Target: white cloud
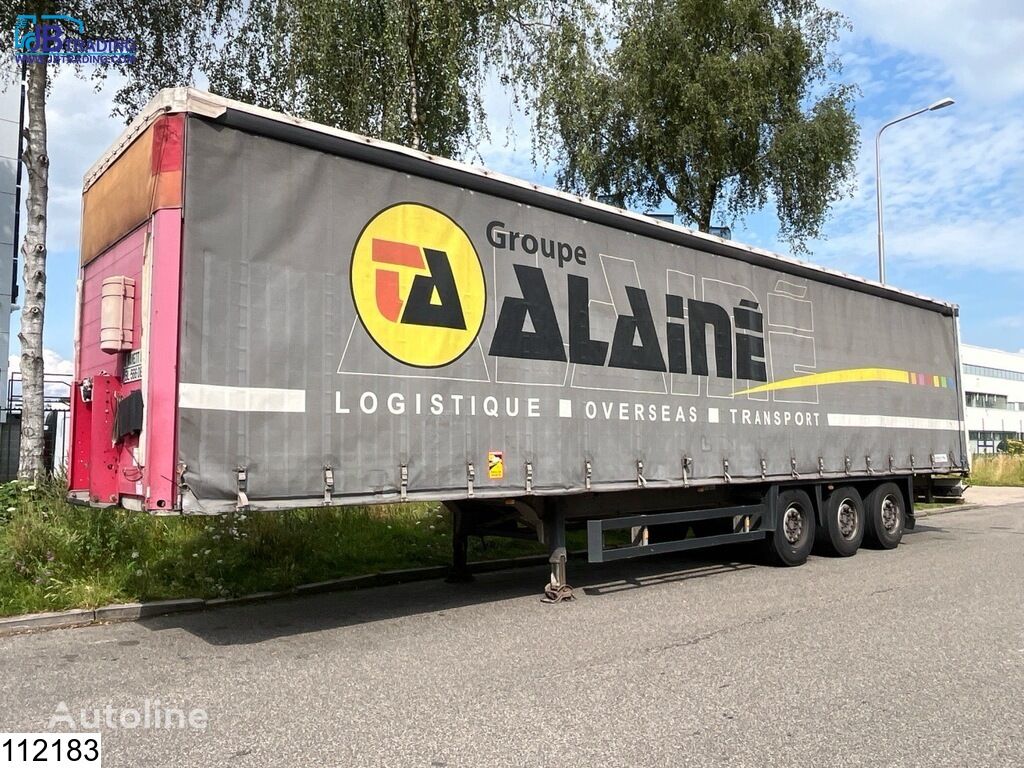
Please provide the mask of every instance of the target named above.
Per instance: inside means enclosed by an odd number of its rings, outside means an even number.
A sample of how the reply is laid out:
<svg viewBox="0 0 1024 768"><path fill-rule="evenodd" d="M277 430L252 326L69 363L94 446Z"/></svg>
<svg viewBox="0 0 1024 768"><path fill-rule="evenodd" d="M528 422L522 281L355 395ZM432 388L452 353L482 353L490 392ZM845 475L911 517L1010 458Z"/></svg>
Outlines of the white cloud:
<svg viewBox="0 0 1024 768"><path fill-rule="evenodd" d="M45 347L43 351L44 369L47 376L51 375L71 376L74 372L74 367L72 361L63 357L59 353ZM10 372L20 372L20 355L16 354L11 354L8 359L9 367Z"/></svg>
<svg viewBox="0 0 1024 768"><path fill-rule="evenodd" d="M991 102L1004 101L1024 92L1024 7L1020 0L905 0L899 3L888 0L833 0L832 4L852 21L856 33L909 53L939 61L961 90Z"/></svg>
<svg viewBox="0 0 1024 768"><path fill-rule="evenodd" d="M923 115L888 129L882 139L882 176L887 259L892 263L917 263L998 273L1024 273L1019 233L1024 230L1024 212L1019 195L1011 191L1024 189L1024 108L1006 107L991 114L981 111L966 119L953 110ZM855 194L833 206L831 219L826 228L827 240L810 243L813 261L873 277L877 272L874 147L874 125L862 129ZM767 246L785 253L787 245L777 242Z"/></svg>
<svg viewBox="0 0 1024 768"><path fill-rule="evenodd" d="M1019 233L1024 227L1019 195L1012 192L1021 188L1024 172L1021 153L1024 142L1024 111L1004 112L996 119L957 120L954 115L922 117L899 125L883 134L882 171L887 253L895 257L962 266L969 261L974 267L995 271L1024 269L1024 263L1019 256ZM857 195L835 206L834 235L816 251L824 258L838 258L837 248L873 259L876 216L874 209L874 156L873 135L865 133L862 139L865 148L858 163ZM986 259L975 260L979 243L984 243Z"/></svg>
<svg viewBox="0 0 1024 768"><path fill-rule="evenodd" d="M67 398L70 394L70 383L73 378L74 366L72 361L63 357L53 350L44 348L43 352L44 366L44 374L47 379L44 386L44 395L48 398ZM20 355L13 354L8 357L9 371L13 373L20 371ZM14 394L20 397L21 385L20 380L14 382Z"/></svg>

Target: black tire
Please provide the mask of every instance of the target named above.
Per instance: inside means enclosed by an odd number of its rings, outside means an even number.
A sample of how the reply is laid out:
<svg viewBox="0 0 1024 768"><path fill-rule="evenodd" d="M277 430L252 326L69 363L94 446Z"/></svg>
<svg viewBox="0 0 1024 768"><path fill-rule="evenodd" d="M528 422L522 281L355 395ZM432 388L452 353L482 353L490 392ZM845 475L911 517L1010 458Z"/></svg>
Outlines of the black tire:
<svg viewBox="0 0 1024 768"><path fill-rule="evenodd" d="M788 567L803 565L810 553L815 540L815 517L813 505L806 492L799 490L786 490L779 493L777 504L777 517L775 529L767 538L767 546L769 557L775 564Z"/></svg>
<svg viewBox="0 0 1024 768"><path fill-rule="evenodd" d="M866 526L865 506L860 494L855 488L847 486L835 489L824 502L823 519L824 524L819 529L819 536L831 554L842 557L848 557L856 554L864 538Z"/></svg>
<svg viewBox="0 0 1024 768"><path fill-rule="evenodd" d="M900 488L894 483L889 482L876 487L866 498L866 534L869 541L882 549L895 549L899 544L904 533L906 515L905 500Z"/></svg>

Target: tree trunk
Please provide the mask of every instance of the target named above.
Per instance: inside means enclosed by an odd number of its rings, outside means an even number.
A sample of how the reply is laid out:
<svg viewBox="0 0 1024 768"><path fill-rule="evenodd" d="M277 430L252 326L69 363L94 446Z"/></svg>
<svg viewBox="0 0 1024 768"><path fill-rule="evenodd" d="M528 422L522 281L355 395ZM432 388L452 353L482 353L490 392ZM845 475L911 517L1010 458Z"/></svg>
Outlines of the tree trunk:
<svg viewBox="0 0 1024 768"><path fill-rule="evenodd" d="M408 116L412 133L411 138L411 148L418 150L422 148L421 126L422 118L418 108L419 88L416 53L417 53L419 25L418 13L414 0L407 5L407 19L406 40L409 70L409 112Z"/></svg>
<svg viewBox="0 0 1024 768"><path fill-rule="evenodd" d="M23 267L24 295L19 336L21 350L22 404L19 479L36 480L44 474L44 427L43 334L46 275L46 237L49 159L47 153L46 107L47 66L45 62L27 65L27 100L28 122L25 132L27 143L23 158L28 175L27 224L21 251Z"/></svg>
<svg viewBox="0 0 1024 768"><path fill-rule="evenodd" d="M706 233L710 231L715 203L717 199L718 187L716 183L706 190L699 201L697 223L699 231Z"/></svg>

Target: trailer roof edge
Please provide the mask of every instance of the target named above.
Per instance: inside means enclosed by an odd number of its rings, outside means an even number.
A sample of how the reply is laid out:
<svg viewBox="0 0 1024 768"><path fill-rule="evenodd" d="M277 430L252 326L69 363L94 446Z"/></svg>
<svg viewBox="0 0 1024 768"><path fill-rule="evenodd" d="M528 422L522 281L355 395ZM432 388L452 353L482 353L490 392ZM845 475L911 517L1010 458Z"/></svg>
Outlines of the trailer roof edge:
<svg viewBox="0 0 1024 768"><path fill-rule="evenodd" d="M200 114L212 118L220 117L227 109L228 100L191 88L180 87L161 90L126 127L117 139L86 172L83 178L83 193L89 189L97 180L158 117L165 114L184 113Z"/></svg>
<svg viewBox="0 0 1024 768"><path fill-rule="evenodd" d="M82 182L86 191L147 127L162 114L189 113L254 133L410 173L436 179L635 233L829 283L955 316L959 313L957 305L756 247L690 229L486 169L225 98L193 88L182 87L161 90L126 128L118 139L88 171Z"/></svg>

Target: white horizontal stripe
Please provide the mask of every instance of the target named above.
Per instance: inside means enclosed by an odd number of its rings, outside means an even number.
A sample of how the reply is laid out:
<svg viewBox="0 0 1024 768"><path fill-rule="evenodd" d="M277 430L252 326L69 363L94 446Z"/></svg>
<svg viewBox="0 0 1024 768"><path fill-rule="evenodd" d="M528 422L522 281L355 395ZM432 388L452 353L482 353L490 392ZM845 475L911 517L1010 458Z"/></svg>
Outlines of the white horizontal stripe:
<svg viewBox="0 0 1024 768"><path fill-rule="evenodd" d="M883 415L861 414L827 413L828 426L845 427L858 427L904 429L916 429L962 431L963 423L957 420L916 417L910 417Z"/></svg>
<svg viewBox="0 0 1024 768"><path fill-rule="evenodd" d="M212 385L191 383L180 383L179 388L179 408L242 412L264 412L301 413L306 411L305 390Z"/></svg>

